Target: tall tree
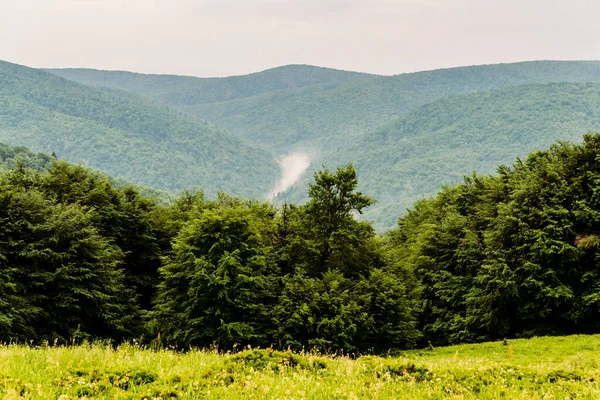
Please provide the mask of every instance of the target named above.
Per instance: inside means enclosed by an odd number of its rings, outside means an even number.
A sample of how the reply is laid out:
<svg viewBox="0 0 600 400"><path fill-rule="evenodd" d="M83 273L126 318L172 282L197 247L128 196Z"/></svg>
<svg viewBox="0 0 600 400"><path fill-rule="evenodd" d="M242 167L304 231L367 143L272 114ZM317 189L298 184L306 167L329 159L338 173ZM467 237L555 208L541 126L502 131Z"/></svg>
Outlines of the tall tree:
<svg viewBox="0 0 600 400"><path fill-rule="evenodd" d="M35 188L28 188L17 184L5 185L3 213L7 222L0 229L5 248L3 252L3 264L12 267L16 292L19 318L27 323L20 326L12 325L9 337L39 341L59 339L65 341L78 337L122 339L141 334L140 317L133 293L124 284L123 274L119 266L122 255L121 251L108 240L100 235L91 222L92 212L78 205L57 203ZM22 177L16 176L16 182L27 181Z"/></svg>
<svg viewBox="0 0 600 400"><path fill-rule="evenodd" d="M305 250L306 254L312 255L308 263L309 272L314 276L319 276L323 273L330 270L338 270L348 277L367 273L370 266L375 262L377 257L373 240L375 236L372 226L367 222L358 222L355 218L355 213L361 214L364 208L372 205L374 201L356 190L358 182L356 171L352 164L337 168L334 173L326 169L315 172L314 181L309 187L309 199L301 215L303 227L301 234L305 240Z"/></svg>
<svg viewBox="0 0 600 400"><path fill-rule="evenodd" d="M165 228L160 222L157 209L152 200L142 198L136 190L130 187L122 189L115 188L108 179L81 166L74 166L62 161L56 161L44 176L39 185L41 190L65 204L78 204L93 211L90 214L91 223L101 235L113 241L123 254L120 265L124 273L126 285L133 288L140 307L145 310L150 310L152 299L155 295L158 282L158 269L160 265L160 255L169 247L164 242L160 243L157 239Z"/></svg>
<svg viewBox="0 0 600 400"><path fill-rule="evenodd" d="M273 314L278 323L275 333L276 342L282 345L317 347L323 350L341 349L348 351L381 349L382 344L398 347L409 347L415 344L417 339L418 282L400 266L389 264L381 244L377 239L370 223L357 221L354 216L373 203L371 199L356 190L358 181L354 167L350 164L331 172L326 169L315 173L315 181L310 186L308 203L302 207L285 206L280 217L279 232L280 245L279 252L281 269L287 273L283 279L284 288Z"/></svg>
<svg viewBox="0 0 600 400"><path fill-rule="evenodd" d="M278 271L270 238L274 231L274 212L269 206L257 204L222 204L215 208L207 208L184 226L174 241L172 254L160 270L162 279L154 313L156 328L167 341L182 346L203 346L218 345L228 349L237 344L268 345L271 321L270 310L276 302L279 284Z"/></svg>

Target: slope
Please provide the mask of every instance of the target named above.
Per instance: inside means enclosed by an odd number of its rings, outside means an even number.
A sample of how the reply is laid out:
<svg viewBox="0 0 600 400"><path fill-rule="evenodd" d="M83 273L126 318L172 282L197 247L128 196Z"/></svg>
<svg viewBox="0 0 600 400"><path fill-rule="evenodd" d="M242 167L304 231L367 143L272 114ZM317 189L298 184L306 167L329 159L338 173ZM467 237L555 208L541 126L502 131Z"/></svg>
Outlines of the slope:
<svg viewBox="0 0 600 400"><path fill-rule="evenodd" d="M307 149L316 154L315 161L322 162L330 150L365 133L371 132L392 119L430 102L464 93L502 88L530 83L573 82L600 82L600 62L568 61L538 61L509 64L487 65L436 70L391 76L365 76L343 75L348 80L331 81L322 85L297 85L276 90L257 91L251 96L248 91L242 95L228 94L219 101L182 101L164 96L141 83L128 81L125 76L117 83L125 89L155 98L199 119L207 121L232 133L280 153L296 149ZM103 86L113 73L102 71L87 71L84 80L81 75L71 70L52 71L65 77ZM296 66L289 70L290 74L303 75L315 67ZM192 98L201 97L200 88L191 86L182 92ZM153 83L163 79L165 86L171 78L167 76L152 76ZM249 80L254 76L250 75L245 77L235 77L240 81ZM267 79L270 75L265 71L262 76ZM214 100L218 100L216 96L208 93ZM175 86L172 91L180 90Z"/></svg>
<svg viewBox="0 0 600 400"><path fill-rule="evenodd" d="M20 166L26 168L30 168L39 171L48 168L52 162L52 156L44 153L34 153L25 147L21 146L11 146L1 143L0 144L0 170L7 169L11 169Z"/></svg>
<svg viewBox="0 0 600 400"><path fill-rule="evenodd" d="M0 143L0 171L21 167L41 171L50 169L55 158L51 154L43 153L35 153L23 146L12 146ZM99 171L92 171L93 175L98 175L106 178L115 188L122 189L130 187L135 189L144 197L148 199L153 199L157 204L166 205L171 203L173 196L167 192L149 187L134 184L124 179L116 178Z"/></svg>
<svg viewBox="0 0 600 400"><path fill-rule="evenodd" d="M278 168L271 156L239 139L219 131L158 103L126 92L88 87L42 71L0 61L0 141L14 145L25 145L35 151L55 152L58 156L70 161L81 162L115 176L127 179L136 183L170 191L176 191L193 187L202 187L210 197L220 190L246 196L264 196L276 178Z"/></svg>
<svg viewBox="0 0 600 400"><path fill-rule="evenodd" d="M367 79L372 76L368 74L302 65L288 65L250 74L220 78L200 78L188 76L143 74L123 71L105 71L101 70L69 68L65 69L47 69L46 71L83 84L124 90L152 97L172 106L188 106L207 103L221 102L239 98L245 98L268 92L299 88L334 84L351 81Z"/></svg>
<svg viewBox="0 0 600 400"><path fill-rule="evenodd" d="M600 83L554 83L525 85L503 89L467 94L427 104L388 124L374 133L341 147L327 159L327 165L333 166L353 162L357 168L361 190L379 201L365 213L365 219L374 220L379 229L392 227L398 217L418 199L432 195L443 185L454 184L474 170L480 173L492 173L497 165L512 162L515 155L526 156L529 152L547 147L557 140L579 141L585 132L600 131ZM299 202L303 200L308 177L292 190L279 196L293 202Z"/></svg>

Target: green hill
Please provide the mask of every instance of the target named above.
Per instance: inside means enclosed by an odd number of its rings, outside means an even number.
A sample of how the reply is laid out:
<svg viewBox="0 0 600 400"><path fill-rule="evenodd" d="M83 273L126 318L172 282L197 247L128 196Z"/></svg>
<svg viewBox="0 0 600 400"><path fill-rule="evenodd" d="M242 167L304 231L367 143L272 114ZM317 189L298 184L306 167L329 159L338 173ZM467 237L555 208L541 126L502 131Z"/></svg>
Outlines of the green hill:
<svg viewBox="0 0 600 400"><path fill-rule="evenodd" d="M374 220L379 229L393 227L398 216L403 214L417 199L433 195L443 185L449 185L461 181L464 175L476 170L480 173L492 173L499 164L511 163L516 155L524 156L533 151L547 147L557 140L579 142L583 133L600 130L600 83L558 83L554 84L525 85L503 89L461 95L427 104L388 124L374 133L342 146L326 160L330 167L353 161L359 174L361 190L379 201L365 213L365 219ZM279 196L293 202L303 201L307 177L292 190Z"/></svg>
<svg viewBox="0 0 600 400"><path fill-rule="evenodd" d="M88 70L51 70L61 76L87 84L120 88L157 99L201 120L205 120L243 138L250 139L253 143L282 152L297 148L307 148L317 153L317 163L326 160L326 153L358 135L370 132L392 119L430 102L464 93L502 88L530 83L573 82L600 82L600 62L578 62L539 61L508 64L489 65L444 69L392 76L364 75L307 66L288 66L242 77L216 78L209 87L203 78L177 77L180 83L172 84L174 77ZM281 85L277 77L285 71L288 81L303 82L302 78L318 72L323 79L317 80L320 84ZM231 82L236 82L236 87L254 87L258 79L262 83L261 90L230 91Z"/></svg>
<svg viewBox="0 0 600 400"><path fill-rule="evenodd" d="M263 197L268 191L278 175L278 167L269 154L241 140L201 123L162 104L121 91L88 87L46 72L0 61L0 141L12 145L24 145L35 151L55 152L60 158L89 165L117 177L121 177L139 184L170 191L176 191L193 187L203 188L210 197L220 190L241 195Z"/></svg>
<svg viewBox="0 0 600 400"><path fill-rule="evenodd" d="M358 81L370 78L375 75L302 65L288 65L246 75L217 78L200 78L187 76L144 74L121 71L110 71L72 68L62 69L47 69L46 71L83 84L124 90L152 97L172 106L189 106L198 104L213 103L254 96L267 92L335 84L351 81Z"/></svg>
<svg viewBox="0 0 600 400"><path fill-rule="evenodd" d="M165 103L199 119L207 121L272 152L276 156L295 150L304 150L311 154L313 167L338 165L353 161L359 172L362 189L380 201L366 215L380 229L391 227L416 199L433 194L444 184L454 184L468 171L492 172L497 164L510 162L516 154L525 155L530 151L545 147L557 140L578 140L584 132L600 129L598 87L587 83L600 82L600 61L537 61L532 62L464 67L421 72L386 77L351 73L305 66L289 66L241 77L204 79L90 70L52 70L53 73L88 84L119 87ZM277 198L299 203L305 199L306 185L311 177L309 172L295 187ZM309 81L306 76L320 76Z"/></svg>
<svg viewBox="0 0 600 400"><path fill-rule="evenodd" d="M20 166L38 171L50 170L54 157L46 153L35 153L23 146L10 146L0 142L0 171L14 168ZM138 185L121 178L116 178L99 171L93 171L92 174L107 178L110 183L116 188L121 189L131 187L137 190L143 197L152 199L159 204L166 205L171 203L173 196L167 192L149 187Z"/></svg>
<svg viewBox="0 0 600 400"><path fill-rule="evenodd" d="M0 143L0 170L5 169L9 169L21 166L39 171L48 168L52 162L52 155L41 153L34 153L25 147L21 146L11 146Z"/></svg>

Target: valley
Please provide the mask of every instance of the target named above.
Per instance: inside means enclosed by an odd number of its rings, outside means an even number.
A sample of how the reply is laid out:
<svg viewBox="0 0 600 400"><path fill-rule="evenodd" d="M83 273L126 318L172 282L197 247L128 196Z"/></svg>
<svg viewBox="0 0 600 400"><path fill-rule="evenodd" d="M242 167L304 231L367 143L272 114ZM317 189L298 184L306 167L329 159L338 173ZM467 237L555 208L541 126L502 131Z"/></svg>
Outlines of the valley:
<svg viewBox="0 0 600 400"><path fill-rule="evenodd" d="M166 105L208 125L244 140L259 148L274 161L293 153L303 153L310 159L311 165L296 183L272 199L277 203L306 201L306 189L314 171L322 166L333 167L351 162L355 165L362 183L360 188L378 201L363 217L374 222L379 232L391 228L415 200L432 195L443 185L453 185L474 170L491 174L497 165L511 162L513 158L545 147L557 140L576 140L584 133L598 130L596 83L600 81L600 62L537 61L509 64L488 65L429 71L391 76L379 76L300 65L281 67L254 74L225 78L201 78L135 74L126 72L83 69L46 70L62 77L93 87L123 90ZM270 189L252 193L259 199L269 198L277 179L275 171L260 177L249 177L248 184ZM158 185L160 189L176 190Z"/></svg>

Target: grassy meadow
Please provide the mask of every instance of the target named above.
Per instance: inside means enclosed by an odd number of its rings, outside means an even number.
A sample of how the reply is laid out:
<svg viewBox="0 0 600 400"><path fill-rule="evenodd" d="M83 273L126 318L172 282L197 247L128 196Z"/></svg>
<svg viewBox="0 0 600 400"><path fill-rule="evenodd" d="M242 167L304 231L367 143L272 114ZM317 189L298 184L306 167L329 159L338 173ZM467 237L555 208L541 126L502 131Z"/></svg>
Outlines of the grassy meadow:
<svg viewBox="0 0 600 400"><path fill-rule="evenodd" d="M409 351L388 357L303 354L256 349L236 353L220 354L215 351L190 351L183 353L167 350L156 351L133 345L123 345L116 348L99 344L68 347L54 346L32 348L20 345L5 345L0 347L0 399L71 399L75 398L130 399L204 398L211 399L495 399L600 399L600 336L544 337Z"/></svg>

